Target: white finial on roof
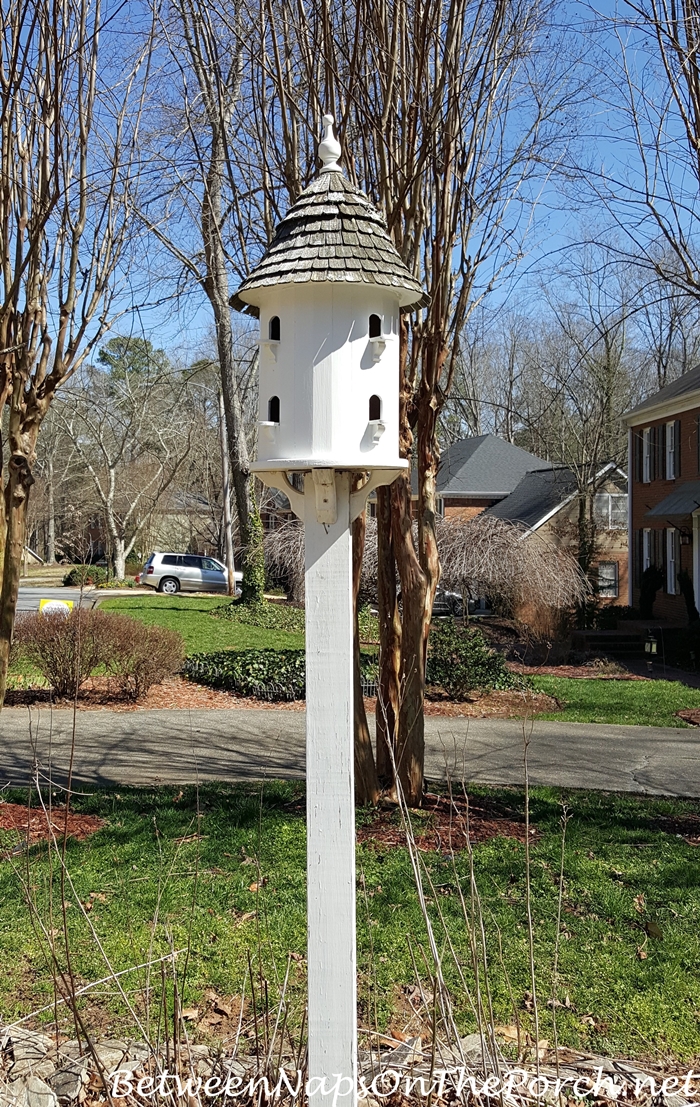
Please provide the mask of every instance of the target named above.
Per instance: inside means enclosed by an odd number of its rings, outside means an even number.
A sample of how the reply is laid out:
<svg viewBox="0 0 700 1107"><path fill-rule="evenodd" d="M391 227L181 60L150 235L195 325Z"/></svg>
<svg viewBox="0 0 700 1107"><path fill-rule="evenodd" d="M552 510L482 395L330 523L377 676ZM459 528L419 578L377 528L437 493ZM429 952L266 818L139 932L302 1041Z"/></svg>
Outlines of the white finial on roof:
<svg viewBox="0 0 700 1107"><path fill-rule="evenodd" d="M318 149L319 156L323 163L321 172L339 172L340 168L338 164L338 159L341 153L341 147L333 132L334 117L330 114L326 114L322 117L323 127L323 137Z"/></svg>

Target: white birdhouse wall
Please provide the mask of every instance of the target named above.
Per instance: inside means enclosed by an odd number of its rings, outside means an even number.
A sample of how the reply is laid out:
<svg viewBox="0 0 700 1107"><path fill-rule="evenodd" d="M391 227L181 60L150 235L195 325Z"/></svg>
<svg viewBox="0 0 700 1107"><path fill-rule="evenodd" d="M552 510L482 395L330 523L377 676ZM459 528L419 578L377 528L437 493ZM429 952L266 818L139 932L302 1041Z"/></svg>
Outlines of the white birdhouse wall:
<svg viewBox="0 0 700 1107"><path fill-rule="evenodd" d="M371 468L397 465L398 455L399 294L377 286L306 282L257 290L261 327L258 462L279 462L279 468L292 468L293 464L341 468Z"/></svg>

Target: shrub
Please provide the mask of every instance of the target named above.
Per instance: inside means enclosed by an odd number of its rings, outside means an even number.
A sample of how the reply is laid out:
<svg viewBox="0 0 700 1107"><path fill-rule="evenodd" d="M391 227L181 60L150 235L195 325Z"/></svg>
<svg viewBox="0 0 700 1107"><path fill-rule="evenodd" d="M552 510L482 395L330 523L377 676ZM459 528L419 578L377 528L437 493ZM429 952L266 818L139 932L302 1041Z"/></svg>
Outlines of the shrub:
<svg viewBox="0 0 700 1107"><path fill-rule="evenodd" d="M114 677L121 694L135 700L152 685L181 668L184 654L183 638L177 632L154 626L145 626L140 621L121 615L78 607L66 615L60 612L31 614L17 619L13 646L15 651L29 660L38 668L58 697L74 697L84 682L97 668L102 667Z"/></svg>
<svg viewBox="0 0 700 1107"><path fill-rule="evenodd" d="M83 683L104 659L105 625L112 618L106 613L77 607L67 615L60 612L40 613L22 616L16 622L14 636L15 649L33 663L43 675L57 696L75 696Z"/></svg>
<svg viewBox="0 0 700 1107"><path fill-rule="evenodd" d="M525 679L507 669L504 657L488 647L481 630L459 628L452 619L433 624L427 663L426 683L440 686L453 699L460 699L472 690L522 688L528 685Z"/></svg>
<svg viewBox="0 0 700 1107"><path fill-rule="evenodd" d="M150 687L180 670L184 661L184 640L177 631L153 625L145 625L138 620L121 615L111 615L104 664L109 674L113 676L122 695L134 701L147 692Z"/></svg>
<svg viewBox="0 0 700 1107"><path fill-rule="evenodd" d="M189 678L200 683L264 700L293 700L305 698L305 650L248 649L239 651L228 650L190 655L185 663L183 672ZM363 676L371 681L376 671L376 658L362 654L360 663Z"/></svg>
<svg viewBox="0 0 700 1107"><path fill-rule="evenodd" d="M107 570L102 567L88 564L74 566L63 578L62 582L64 586L73 587L84 587L88 585L99 585L105 583L108 578Z"/></svg>

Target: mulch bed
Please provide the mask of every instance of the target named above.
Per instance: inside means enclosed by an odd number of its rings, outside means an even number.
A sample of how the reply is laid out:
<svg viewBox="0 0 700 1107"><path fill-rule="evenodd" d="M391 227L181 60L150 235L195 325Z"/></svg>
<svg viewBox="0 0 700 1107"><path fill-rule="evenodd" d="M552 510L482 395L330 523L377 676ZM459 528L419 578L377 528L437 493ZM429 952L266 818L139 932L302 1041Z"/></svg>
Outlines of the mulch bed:
<svg viewBox="0 0 700 1107"><path fill-rule="evenodd" d="M673 836L682 838L688 844L694 846L700 846L700 815L688 814L681 816L658 816L651 821L651 825Z"/></svg>
<svg viewBox="0 0 700 1107"><path fill-rule="evenodd" d="M463 797L453 796L451 801L449 797L427 793L420 813L412 812L411 817L417 848L425 852L449 852L465 849L467 845L467 804ZM468 812L469 840L473 846L498 837L512 838L524 843L526 836L524 817L501 802L478 799L470 802ZM371 823L357 828L357 840L393 848L406 846L406 836L397 808L379 809ZM530 826L531 842L538 839L536 828Z"/></svg>
<svg viewBox="0 0 700 1107"><path fill-rule="evenodd" d="M299 712L305 710L305 701L281 701L269 702L240 696L177 677L170 678L151 688L146 695L136 702L120 699L108 677L93 677L88 680L80 691L77 702L77 710L108 710L119 712L158 709L198 710L203 709L279 709ZM510 691L495 691L482 695L476 693L466 702L453 702L438 694L425 701L425 716L492 718L518 717L557 710L559 706L554 698L539 693ZM53 700L49 689L26 688L7 691L6 707L52 707L60 710L73 709L73 700ZM368 713L376 712L376 699L365 698L365 706Z"/></svg>
<svg viewBox="0 0 700 1107"><path fill-rule="evenodd" d="M700 709L682 709L675 713L677 717L691 725L696 726L700 726Z"/></svg>
<svg viewBox="0 0 700 1107"><path fill-rule="evenodd" d="M550 676L583 679L647 681L649 677L622 670L618 671L616 666L606 667L591 665L543 665L531 666L516 662L507 662L507 667L510 671L527 676Z"/></svg>
<svg viewBox="0 0 700 1107"><path fill-rule="evenodd" d="M0 801L0 830L15 831L22 836L22 846L35 844L53 837L61 841L66 828L69 836L81 841L105 825L105 821L95 816L77 814L69 811L66 827L65 807L55 806L48 813L41 808L28 809L26 805L4 802Z"/></svg>

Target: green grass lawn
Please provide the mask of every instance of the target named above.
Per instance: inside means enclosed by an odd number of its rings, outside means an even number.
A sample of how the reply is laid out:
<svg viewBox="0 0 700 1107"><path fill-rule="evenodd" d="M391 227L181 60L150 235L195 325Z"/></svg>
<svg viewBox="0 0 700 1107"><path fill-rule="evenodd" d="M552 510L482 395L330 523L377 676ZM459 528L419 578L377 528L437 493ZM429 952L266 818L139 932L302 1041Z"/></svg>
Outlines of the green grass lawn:
<svg viewBox="0 0 700 1107"><path fill-rule="evenodd" d="M564 705L561 711L538 716L539 718L583 722L683 727L687 725L675 716L676 711L688 708L700 708L700 690L688 687L676 681L628 681L562 678L549 676L538 676L532 681L537 689L555 697Z"/></svg>
<svg viewBox="0 0 700 1107"><path fill-rule="evenodd" d="M132 597L116 597L101 601L99 609L118 612L141 620L146 623L162 626L179 631L183 635L187 654L225 649L271 648L280 649L303 648L304 638L302 633L256 627L228 620L211 618L210 611L225 602L225 597L179 596L174 597L158 594L147 596L139 595Z"/></svg>
<svg viewBox="0 0 700 1107"><path fill-rule="evenodd" d="M75 797L75 808L104 817L107 825L84 843L69 842L67 862L76 893L67 892L72 971L81 984L99 980L109 972L76 902L93 904L88 917L115 972L167 953L170 934L175 948L191 951L178 959L183 1006L204 1007L208 987L225 997L240 995L250 955L259 993L267 988L273 1006L291 953L290 1023L299 1019L304 997L305 907L303 785L270 781L260 785L208 785L200 789L201 837L197 838L197 797L193 787L108 791ZM672 1057L687 1063L700 1056L700 874L697 848L686 843L669 817L698 817L698 803L537 789L532 793L532 820L539 833L532 846L532 882L540 1035L552 1039L551 997L560 849L560 799L569 803L561 944L557 1018L560 1043L611 1054ZM366 842L358 847L358 977L360 1026L403 1027L406 1021L406 995L416 983L411 950L427 988L430 958L407 851ZM39 920L56 935L58 958L63 967L58 869L40 845L28 855L0 861L0 1020L14 1019L51 1002L52 987ZM532 1026L525 904L524 846L514 839L496 838L474 848L474 867L483 906L488 972L497 1023L512 1024L516 1015L524 1027ZM449 932L465 982L473 997L471 961L458 890L469 900L469 861L464 851L452 862L447 854L421 853L435 888L427 888L428 905L461 1029L474 1029L469 998L446 948L445 929ZM91 1024L126 1034L133 1024L114 988L102 986L82 1000ZM472 802L488 800L506 813L522 811L523 797L516 790L473 788ZM143 1018L146 974L143 969L120 978ZM160 968L151 977L153 1012L159 1004ZM25 903L22 885L28 886L35 907L34 926ZM196 1038L202 1033L193 1022L188 1031Z"/></svg>

